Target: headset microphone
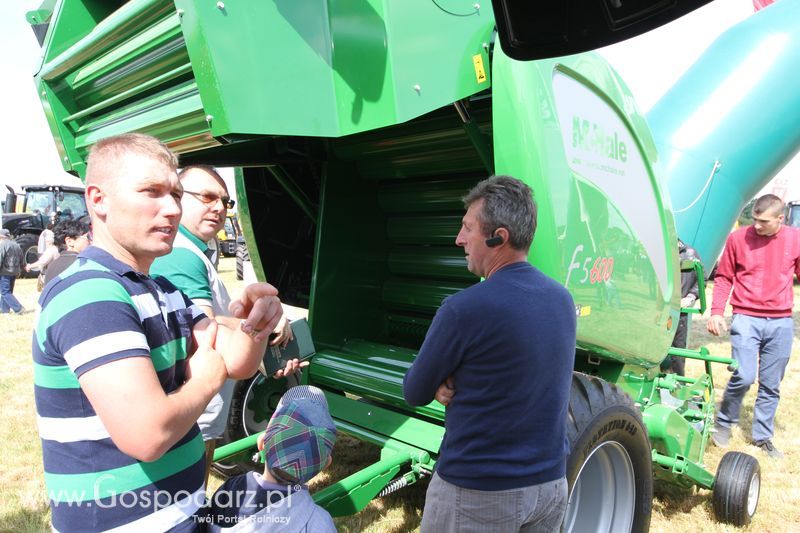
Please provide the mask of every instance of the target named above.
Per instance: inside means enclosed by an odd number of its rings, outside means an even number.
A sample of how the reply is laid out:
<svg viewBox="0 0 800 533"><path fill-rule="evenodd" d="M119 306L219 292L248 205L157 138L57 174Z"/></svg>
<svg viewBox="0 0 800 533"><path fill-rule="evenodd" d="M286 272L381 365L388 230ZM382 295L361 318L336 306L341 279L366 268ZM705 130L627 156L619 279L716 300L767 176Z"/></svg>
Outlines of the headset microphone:
<svg viewBox="0 0 800 533"><path fill-rule="evenodd" d="M502 236L496 235L493 236L485 240L485 243L487 247L495 247L500 245L504 243Z"/></svg>

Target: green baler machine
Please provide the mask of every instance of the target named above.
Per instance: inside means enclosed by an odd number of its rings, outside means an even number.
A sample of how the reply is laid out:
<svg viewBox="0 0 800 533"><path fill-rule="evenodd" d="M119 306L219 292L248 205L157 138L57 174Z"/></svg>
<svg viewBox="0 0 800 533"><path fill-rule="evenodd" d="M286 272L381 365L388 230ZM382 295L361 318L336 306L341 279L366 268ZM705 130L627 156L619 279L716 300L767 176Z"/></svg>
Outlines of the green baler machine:
<svg viewBox="0 0 800 533"><path fill-rule="evenodd" d="M402 400L402 381L443 298L479 281L468 272L462 252L454 243L463 211L461 196L491 173L516 175L532 186L539 206L539 224L529 261L571 290L579 319L569 426L571 450L568 465L570 503L565 530L644 531L649 527L653 479L714 490L715 511L722 521L749 523L758 499L758 464L737 451L725 456L716 477L702 463L715 414L711 363L734 364L707 352L670 349L679 317L680 268L703 269L699 264L679 265L675 223L653 136L622 79L592 52L527 62L510 58L515 48L499 45L510 19L504 10L499 39L492 6L459 1L264 1L136 0L125 2L60 1L46 3L28 17L43 39L43 61L35 80L65 169L82 176L88 147L101 138L133 130L153 134L171 145L183 163L235 166L241 220L256 273L278 287L286 303L307 307L317 352L303 380L324 389L339 430L382 447L381 460L314 495L335 516L358 512L372 499L432 473L443 434L444 407L437 403L413 409ZM216 452L222 469L249 455L286 383L257 376L238 385L226 445ZM662 373L658 365L669 352L705 361L705 373L693 379ZM796 11L797 0L783 0Z"/></svg>

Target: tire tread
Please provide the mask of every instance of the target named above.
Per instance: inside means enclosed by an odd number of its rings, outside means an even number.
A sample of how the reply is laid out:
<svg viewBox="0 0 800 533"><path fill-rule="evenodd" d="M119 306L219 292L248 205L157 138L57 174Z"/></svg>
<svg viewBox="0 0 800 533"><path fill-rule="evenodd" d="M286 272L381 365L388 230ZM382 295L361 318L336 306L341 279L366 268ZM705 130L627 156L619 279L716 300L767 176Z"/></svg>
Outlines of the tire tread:
<svg viewBox="0 0 800 533"><path fill-rule="evenodd" d="M713 489L713 505L714 513L718 520L740 526L749 524L752 518L748 513L747 507L750 482L754 474L760 476L760 467L756 458L741 452L728 452L723 457L718 467Z"/></svg>

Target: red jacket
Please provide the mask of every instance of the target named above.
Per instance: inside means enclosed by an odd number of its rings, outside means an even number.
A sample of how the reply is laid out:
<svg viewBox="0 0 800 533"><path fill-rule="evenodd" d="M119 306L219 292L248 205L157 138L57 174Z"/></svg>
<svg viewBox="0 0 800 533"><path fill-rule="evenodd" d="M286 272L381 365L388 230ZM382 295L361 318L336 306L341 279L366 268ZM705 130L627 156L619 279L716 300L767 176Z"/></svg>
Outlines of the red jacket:
<svg viewBox="0 0 800 533"><path fill-rule="evenodd" d="M728 238L714 279L713 300L711 311L712 315L722 315L724 308L732 287L731 304L735 313L761 317L791 317L793 304L793 278L796 274L800 279L800 229L783 225L778 232L771 236L759 236L751 225L731 233Z"/></svg>

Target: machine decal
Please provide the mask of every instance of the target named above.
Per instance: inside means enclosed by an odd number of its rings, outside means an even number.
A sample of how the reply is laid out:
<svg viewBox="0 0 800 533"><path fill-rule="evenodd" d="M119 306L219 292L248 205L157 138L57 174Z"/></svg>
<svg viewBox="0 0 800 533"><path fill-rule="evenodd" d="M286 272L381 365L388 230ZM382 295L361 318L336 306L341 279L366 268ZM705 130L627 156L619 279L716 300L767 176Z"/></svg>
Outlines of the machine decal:
<svg viewBox="0 0 800 533"><path fill-rule="evenodd" d="M477 54L473 56L473 65L475 70L476 78L478 83L484 83L487 79L485 71L481 54Z"/></svg>
<svg viewBox="0 0 800 533"><path fill-rule="evenodd" d="M668 285L666 247L660 225L659 208L646 165L629 129L609 103L583 84L562 72L556 71L553 78L553 88L563 144L570 169L578 176L591 183L604 193L625 218L644 247L663 294L669 294ZM585 258L575 267L576 255L583 249L581 244L575 250L569 269L566 285L570 280L571 271L578 268L586 273L582 282L589 281L597 259ZM613 270L613 258L603 265L597 264L595 282L600 281Z"/></svg>
<svg viewBox="0 0 800 533"><path fill-rule="evenodd" d="M583 276L577 282L583 284L588 282L592 284L610 281L613 272L614 266L614 258L600 256L595 258L590 256L577 260L580 253L585 249L582 244L575 247L568 269L567 277L565 283L565 287L569 287L572 272L579 269L583 271Z"/></svg>

